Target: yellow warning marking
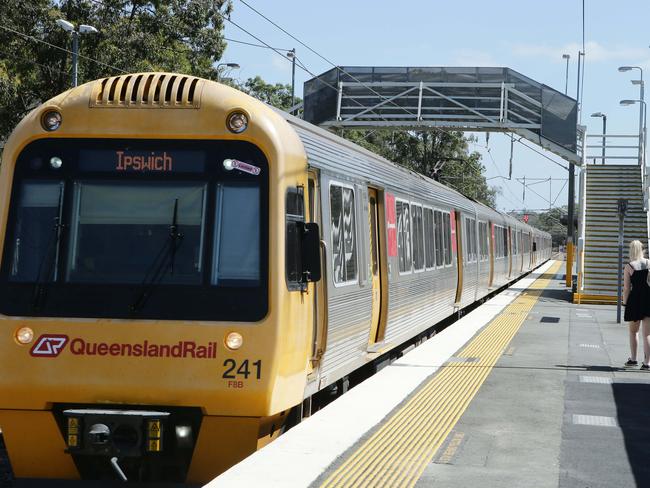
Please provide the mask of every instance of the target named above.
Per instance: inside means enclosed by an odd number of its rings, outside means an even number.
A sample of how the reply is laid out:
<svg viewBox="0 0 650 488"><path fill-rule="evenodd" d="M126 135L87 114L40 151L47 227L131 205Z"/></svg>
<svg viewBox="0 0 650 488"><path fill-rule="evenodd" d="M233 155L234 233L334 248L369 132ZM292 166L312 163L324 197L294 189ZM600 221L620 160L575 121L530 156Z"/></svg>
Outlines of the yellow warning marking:
<svg viewBox="0 0 650 488"><path fill-rule="evenodd" d="M479 358L475 363L447 363L405 404L332 474L323 483L322 487L413 487L422 473L466 409L537 301L542 292L550 283L563 263L556 262L467 345L457 356Z"/></svg>
<svg viewBox="0 0 650 488"><path fill-rule="evenodd" d="M159 439L151 439L149 440L148 441L148 448L147 450L151 452L157 452L161 450L161 440Z"/></svg>
<svg viewBox="0 0 650 488"><path fill-rule="evenodd" d="M68 435L68 446L71 447L77 447L78 445L78 436L76 435Z"/></svg>
<svg viewBox="0 0 650 488"><path fill-rule="evenodd" d="M450 464L465 436L465 433L456 433L452 439L449 443L447 447L440 457L437 462L444 464Z"/></svg>
<svg viewBox="0 0 650 488"><path fill-rule="evenodd" d="M160 436L160 432L161 428L159 419L154 421L149 421L148 424L148 437L153 438L159 438Z"/></svg>

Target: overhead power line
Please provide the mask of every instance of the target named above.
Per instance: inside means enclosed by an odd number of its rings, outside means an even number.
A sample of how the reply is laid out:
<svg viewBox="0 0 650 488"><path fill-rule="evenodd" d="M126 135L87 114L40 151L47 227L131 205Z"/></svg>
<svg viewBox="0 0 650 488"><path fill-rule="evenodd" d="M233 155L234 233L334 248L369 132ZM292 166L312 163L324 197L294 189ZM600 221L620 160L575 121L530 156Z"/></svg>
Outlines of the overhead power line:
<svg viewBox="0 0 650 488"><path fill-rule="evenodd" d="M27 34L25 34L12 28L2 24L0 24L0 28L6 31L11 32L25 39L40 43L61 51L71 54L73 54L72 51L62 47L43 40ZM82 54L78 54L78 57L95 63L114 70L118 71L122 73L128 73L121 69L103 62Z"/></svg>

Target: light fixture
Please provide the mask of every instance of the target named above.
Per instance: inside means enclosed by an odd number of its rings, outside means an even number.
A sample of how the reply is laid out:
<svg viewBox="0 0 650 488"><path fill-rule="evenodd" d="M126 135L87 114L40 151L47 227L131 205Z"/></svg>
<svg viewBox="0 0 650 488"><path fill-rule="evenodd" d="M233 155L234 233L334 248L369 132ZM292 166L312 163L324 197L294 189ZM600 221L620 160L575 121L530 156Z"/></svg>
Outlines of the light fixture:
<svg viewBox="0 0 650 488"><path fill-rule="evenodd" d="M50 166L54 169L59 169L61 168L63 163L61 158L55 156L51 158L50 159Z"/></svg>
<svg viewBox="0 0 650 488"><path fill-rule="evenodd" d="M21 344L28 344L32 342L34 335L33 330L29 327L21 327L16 331L15 336L16 340Z"/></svg>
<svg viewBox="0 0 650 488"><path fill-rule="evenodd" d="M625 100L620 100L620 105L625 106L631 105L637 102L636 100L624 99Z"/></svg>
<svg viewBox="0 0 650 488"><path fill-rule="evenodd" d="M62 116L58 111L54 110L48 110L43 114L41 121L42 125L45 130L50 132L55 131L59 128L62 122Z"/></svg>
<svg viewBox="0 0 650 488"><path fill-rule="evenodd" d="M626 72L631 70L634 68L631 66L622 66L618 68L619 73L620 72Z"/></svg>
<svg viewBox="0 0 650 488"><path fill-rule="evenodd" d="M242 335L236 332L231 332L226 336L225 343L228 348L232 350L236 350L240 348L243 344L243 339Z"/></svg>
<svg viewBox="0 0 650 488"><path fill-rule="evenodd" d="M83 24L79 26L79 31L81 34L98 33L98 30L94 27L89 25L85 25Z"/></svg>
<svg viewBox="0 0 650 488"><path fill-rule="evenodd" d="M591 114L591 117L604 117L604 114L601 112L596 112Z"/></svg>
<svg viewBox="0 0 650 488"><path fill-rule="evenodd" d="M246 114L240 111L234 111L229 114L227 118L227 126L230 131L237 134L244 132L248 126L248 118Z"/></svg>
<svg viewBox="0 0 650 488"><path fill-rule="evenodd" d="M56 24L64 30L68 32L70 32L74 31L74 25L70 22L67 21L63 19L56 19Z"/></svg>

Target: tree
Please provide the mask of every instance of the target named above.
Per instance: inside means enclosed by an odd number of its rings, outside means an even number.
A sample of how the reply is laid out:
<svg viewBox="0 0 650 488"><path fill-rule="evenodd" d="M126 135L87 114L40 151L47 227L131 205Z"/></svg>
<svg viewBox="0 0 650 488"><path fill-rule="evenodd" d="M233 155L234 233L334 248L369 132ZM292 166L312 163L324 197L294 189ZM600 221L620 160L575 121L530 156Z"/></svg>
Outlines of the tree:
<svg viewBox="0 0 650 488"><path fill-rule="evenodd" d="M567 225L561 222L566 222L567 210L566 204L565 206L553 208L546 212L529 213L528 224L539 229L547 232L551 234L553 248L565 244L567 235ZM519 212L511 215L519 220L523 220L523 213Z"/></svg>
<svg viewBox="0 0 650 488"><path fill-rule="evenodd" d="M265 82L259 75L254 78L250 78L242 84L234 84L235 87L256 98L266 103L282 110L288 111L291 107L291 85L278 83L272 84ZM297 97L295 103L301 101Z"/></svg>
<svg viewBox="0 0 650 488"><path fill-rule="evenodd" d="M468 141L460 131L367 131L353 130L338 132L344 137L394 162L438 181L455 189L466 196L494 208L496 201L497 190L488 186L483 173L485 169L481 162L481 155L476 152L469 152Z"/></svg>
<svg viewBox="0 0 650 488"><path fill-rule="evenodd" d="M220 58L226 46L223 36L223 16L231 12L231 0L94 0L90 1L68 0L3 0L0 4L0 141L4 140L20 119L35 106L70 87L71 73L70 34L57 27L55 20L62 17L75 24L90 24L100 29L98 34L80 35L79 83L120 73L158 70L185 73L212 79L218 78L215 64Z"/></svg>

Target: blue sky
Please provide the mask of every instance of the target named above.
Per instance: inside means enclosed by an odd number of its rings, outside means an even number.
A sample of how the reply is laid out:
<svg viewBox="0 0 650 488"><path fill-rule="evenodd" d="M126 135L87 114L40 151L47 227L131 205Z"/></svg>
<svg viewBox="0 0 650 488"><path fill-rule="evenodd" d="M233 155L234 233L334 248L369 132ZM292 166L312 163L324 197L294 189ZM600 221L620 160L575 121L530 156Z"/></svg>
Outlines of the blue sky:
<svg viewBox="0 0 650 488"><path fill-rule="evenodd" d="M327 59L339 65L424 66L505 66L564 92L566 66L562 53L571 54L568 95L576 97L577 54L582 45L582 0L498 0L430 1L332 0L319 2L290 0L245 0L251 5ZM623 65L642 66L646 78L650 79L650 36L646 34L650 10L650 2L643 0L585 0L585 31L586 57L582 121L591 133L602 134L602 119L589 117L594 111L606 113L608 134L638 134L639 106L619 107L619 99L638 98L640 90L630 82L639 72L618 73L617 67ZM230 71L229 76L243 80L258 75L270 82L291 83L291 62L270 50L230 42L220 62L237 62L242 68ZM312 73L319 74L331 68L330 64L312 53L251 10L239 0L234 0L233 21L271 46L287 49L296 48L297 56ZM523 202L521 183L494 178L488 182L502 189L496 205L502 210L548 208L549 184L543 183L528 189ZM513 178L566 178L567 171L520 145L515 144ZM485 146L485 134L478 134L478 144L471 147L482 153L487 178L508 174L510 147L509 136L496 133L490 135L488 155ZM226 37L253 43L259 42L231 24L226 23ZM565 204L567 200L566 188L557 196L563 181L553 181L552 198ZM296 93L302 95L302 84L312 76L297 68L296 73ZM561 159L547 153L552 159L564 163ZM545 197L534 195L533 189Z"/></svg>

